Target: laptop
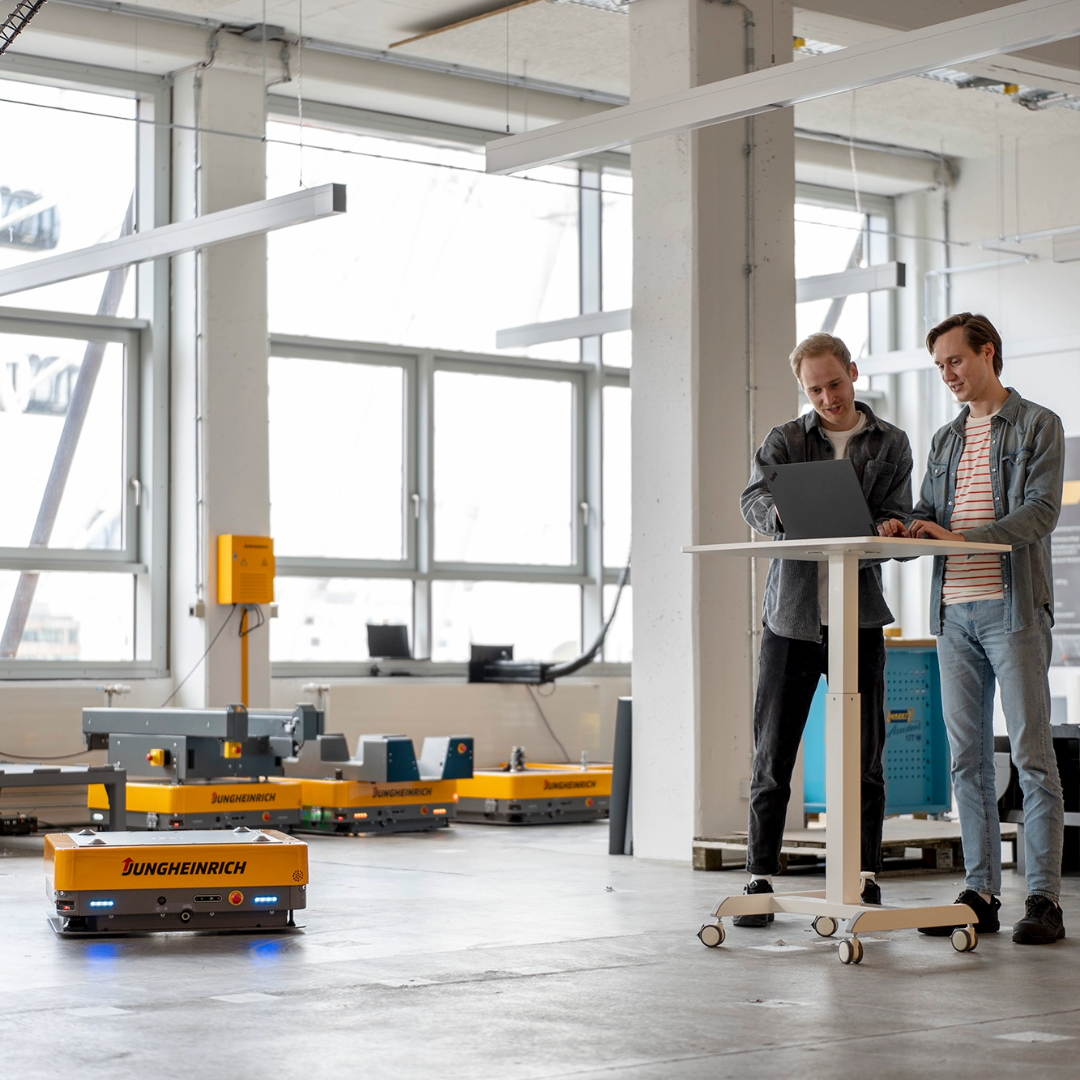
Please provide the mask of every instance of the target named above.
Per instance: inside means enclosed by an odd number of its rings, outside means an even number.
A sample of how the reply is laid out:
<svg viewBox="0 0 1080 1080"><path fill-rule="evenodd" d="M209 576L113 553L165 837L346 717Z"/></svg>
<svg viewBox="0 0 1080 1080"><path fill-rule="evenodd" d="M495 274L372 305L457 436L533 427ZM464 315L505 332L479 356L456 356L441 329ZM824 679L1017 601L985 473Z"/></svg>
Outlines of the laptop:
<svg viewBox="0 0 1080 1080"><path fill-rule="evenodd" d="M783 531L787 539L812 539L842 537L877 537L877 530L853 464L849 458L773 465L766 468L765 479L781 519Z"/></svg>

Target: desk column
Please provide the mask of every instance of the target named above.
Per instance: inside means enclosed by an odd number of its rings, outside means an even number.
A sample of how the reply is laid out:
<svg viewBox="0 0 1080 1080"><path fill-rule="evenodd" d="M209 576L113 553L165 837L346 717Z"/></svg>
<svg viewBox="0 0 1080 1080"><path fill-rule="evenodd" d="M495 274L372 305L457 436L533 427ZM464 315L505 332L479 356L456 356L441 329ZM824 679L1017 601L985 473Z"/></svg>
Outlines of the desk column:
<svg viewBox="0 0 1080 1080"><path fill-rule="evenodd" d="M861 703L858 691L859 568L858 554L829 554L829 663L826 714L826 781L827 827L826 898L833 903L856 904L860 902L861 836Z"/></svg>

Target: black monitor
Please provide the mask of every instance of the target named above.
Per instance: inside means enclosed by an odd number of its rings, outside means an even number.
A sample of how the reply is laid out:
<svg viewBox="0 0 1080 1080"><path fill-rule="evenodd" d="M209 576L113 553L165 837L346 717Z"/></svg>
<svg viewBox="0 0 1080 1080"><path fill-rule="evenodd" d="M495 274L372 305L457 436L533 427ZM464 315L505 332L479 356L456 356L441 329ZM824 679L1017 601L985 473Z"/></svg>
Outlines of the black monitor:
<svg viewBox="0 0 1080 1080"><path fill-rule="evenodd" d="M411 654L408 635L408 626L404 624L379 624L367 623L368 654L372 659L411 659Z"/></svg>

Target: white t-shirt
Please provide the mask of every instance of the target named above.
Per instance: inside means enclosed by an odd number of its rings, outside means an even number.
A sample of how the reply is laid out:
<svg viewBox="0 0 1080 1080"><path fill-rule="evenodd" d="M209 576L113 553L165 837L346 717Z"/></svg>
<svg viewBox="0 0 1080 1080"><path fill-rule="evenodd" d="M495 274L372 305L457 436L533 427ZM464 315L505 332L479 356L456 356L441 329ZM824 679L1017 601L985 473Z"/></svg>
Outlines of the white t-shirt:
<svg viewBox="0 0 1080 1080"><path fill-rule="evenodd" d="M835 459L839 460L848 456L848 446L852 437L864 430L867 424L866 414L860 411L855 425L847 430L839 431L831 431L821 425L820 430L833 446ZM822 561L818 566L818 596L822 625L828 625L828 564Z"/></svg>

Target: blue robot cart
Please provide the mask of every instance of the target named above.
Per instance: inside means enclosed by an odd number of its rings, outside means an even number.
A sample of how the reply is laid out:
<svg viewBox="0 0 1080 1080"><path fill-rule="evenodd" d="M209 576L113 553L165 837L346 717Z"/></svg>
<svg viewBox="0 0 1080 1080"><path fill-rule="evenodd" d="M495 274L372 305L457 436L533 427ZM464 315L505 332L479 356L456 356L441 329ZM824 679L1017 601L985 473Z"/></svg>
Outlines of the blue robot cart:
<svg viewBox="0 0 1080 1080"><path fill-rule="evenodd" d="M885 772L887 791L886 814L941 813L951 808L950 755L942 711L940 681L936 646L892 646L887 649L886 678L886 733ZM825 786L825 708L826 680L822 678L815 695L804 734L804 796L806 814L826 811Z"/></svg>

